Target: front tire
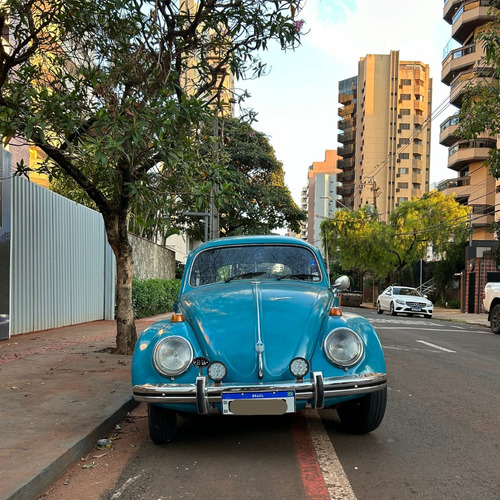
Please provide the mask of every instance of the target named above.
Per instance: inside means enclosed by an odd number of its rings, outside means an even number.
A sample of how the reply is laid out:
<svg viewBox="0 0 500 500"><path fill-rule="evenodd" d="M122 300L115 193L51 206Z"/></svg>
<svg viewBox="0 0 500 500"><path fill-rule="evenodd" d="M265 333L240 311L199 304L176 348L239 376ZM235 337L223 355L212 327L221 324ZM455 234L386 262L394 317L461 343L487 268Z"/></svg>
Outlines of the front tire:
<svg viewBox="0 0 500 500"><path fill-rule="evenodd" d="M394 303L392 302L391 301L390 308L390 314L391 316L395 316L398 314L395 311L394 307Z"/></svg>
<svg viewBox="0 0 500 500"><path fill-rule="evenodd" d="M387 387L382 390L367 394L367 395L341 404L337 409L338 415L342 423L349 433L362 434L370 432L378 428L382 421L385 414L387 399Z"/></svg>
<svg viewBox="0 0 500 500"><path fill-rule="evenodd" d="M383 314L383 309L381 307L380 302L377 301L377 313L379 314Z"/></svg>
<svg viewBox="0 0 500 500"><path fill-rule="evenodd" d="M177 416L175 412L153 404L148 404L148 428L150 437L154 444L164 444L173 441L175 437L177 428Z"/></svg>
<svg viewBox="0 0 500 500"><path fill-rule="evenodd" d="M490 327L493 333L496 334L500 334L500 304L496 304L493 308L491 312L490 319Z"/></svg>

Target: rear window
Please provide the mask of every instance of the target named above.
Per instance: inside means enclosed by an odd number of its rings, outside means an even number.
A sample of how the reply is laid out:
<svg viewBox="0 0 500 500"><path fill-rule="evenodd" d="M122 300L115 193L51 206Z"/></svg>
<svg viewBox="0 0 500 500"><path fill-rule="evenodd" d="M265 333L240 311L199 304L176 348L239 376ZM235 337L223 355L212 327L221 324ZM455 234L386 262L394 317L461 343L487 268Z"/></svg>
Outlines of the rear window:
<svg viewBox="0 0 500 500"><path fill-rule="evenodd" d="M314 253L305 247L290 245L254 245L236 246L218 247L205 250L196 256L191 267L189 278L189 285L193 287L224 281L230 281L234 279L297 279L308 281L319 282L322 278L319 264Z"/></svg>

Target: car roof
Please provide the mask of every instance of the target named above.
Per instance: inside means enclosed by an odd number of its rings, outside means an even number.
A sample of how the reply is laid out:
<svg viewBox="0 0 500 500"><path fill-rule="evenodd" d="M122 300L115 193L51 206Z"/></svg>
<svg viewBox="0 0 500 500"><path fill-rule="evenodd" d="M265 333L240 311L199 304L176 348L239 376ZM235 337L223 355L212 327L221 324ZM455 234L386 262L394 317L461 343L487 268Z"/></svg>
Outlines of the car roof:
<svg viewBox="0 0 500 500"><path fill-rule="evenodd" d="M212 248L222 246L237 245L260 244L283 244L304 246L314 251L318 250L316 248L307 242L299 238L281 235L249 235L245 236L237 236L214 239L203 243L192 251L196 253L208 248Z"/></svg>

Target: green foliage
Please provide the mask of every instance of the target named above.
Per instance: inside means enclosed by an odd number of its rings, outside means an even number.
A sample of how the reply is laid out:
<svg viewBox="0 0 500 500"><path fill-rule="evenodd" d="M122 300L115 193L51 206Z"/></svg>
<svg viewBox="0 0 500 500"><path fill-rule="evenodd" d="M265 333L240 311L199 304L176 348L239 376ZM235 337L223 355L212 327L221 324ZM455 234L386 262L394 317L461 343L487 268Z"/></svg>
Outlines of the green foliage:
<svg viewBox="0 0 500 500"><path fill-rule="evenodd" d="M258 55L273 39L285 50L300 45L301 29L296 19L302 0L253 0L194 2L163 0L55 0L48 2L4 0L0 8L0 24L4 32L9 31L9 44L0 44L0 135L8 140L12 136L24 137L48 158L37 170L62 183L71 179L67 192L81 191L81 198L96 207L103 216L107 237L117 259L117 275L124 277L117 288L117 349L123 353L132 349L135 335L130 301L132 253L128 241L129 218L133 212L138 227L167 234L170 229L169 218L185 205L183 198L195 199L197 207L207 203L214 185L218 184L217 202L221 201L230 185L215 147L212 152L204 150L205 139L199 134L212 125L230 100L239 100L241 96L228 94L225 88L230 73L236 79L261 76L266 70ZM26 173L32 166L19 165L19 173Z"/></svg>
<svg viewBox="0 0 500 500"><path fill-rule="evenodd" d="M134 316L136 319L153 316L173 311L173 307L178 297L180 286L180 279L174 279L169 280L159 279L139 280L133 277L132 283Z"/></svg>
<svg viewBox="0 0 500 500"><path fill-rule="evenodd" d="M254 130L248 123L235 119L228 119L219 127L223 141L220 152L225 158L229 180L234 194L221 200L219 206L221 233L225 236L248 234L268 234L281 227L287 227L296 232L300 231L300 222L306 220L306 213L298 208L285 184L283 166L277 159L267 136ZM200 223L194 223L194 234L201 238L203 229ZM188 222L182 217L179 222Z"/></svg>
<svg viewBox="0 0 500 500"><path fill-rule="evenodd" d="M344 209L336 211L333 218L323 221L321 225L322 236L328 240L330 256L335 254L344 270L355 270L361 273L371 271L378 279L391 279L402 283L404 278L402 273L405 268L422 258L428 245L432 244L435 252L447 252L456 245L462 245L467 237L467 221L468 207L460 206L452 196L444 196L441 192L434 191L425 195L420 199L402 203L390 214L389 223L379 221L376 215L366 208L354 211Z"/></svg>

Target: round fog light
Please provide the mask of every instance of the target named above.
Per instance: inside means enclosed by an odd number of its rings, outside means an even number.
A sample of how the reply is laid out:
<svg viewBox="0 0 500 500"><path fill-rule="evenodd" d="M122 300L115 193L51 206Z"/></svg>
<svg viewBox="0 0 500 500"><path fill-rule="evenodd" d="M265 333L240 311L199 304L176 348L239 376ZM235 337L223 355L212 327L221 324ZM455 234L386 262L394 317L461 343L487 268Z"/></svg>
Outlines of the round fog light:
<svg viewBox="0 0 500 500"><path fill-rule="evenodd" d="M309 371L309 364L306 359L299 357L292 360L290 364L290 370L293 376L297 378L303 378Z"/></svg>
<svg viewBox="0 0 500 500"><path fill-rule="evenodd" d="M219 382L223 380L225 377L227 373L227 369L223 363L218 361L214 361L209 365L208 370L208 374L209 378L215 382Z"/></svg>

